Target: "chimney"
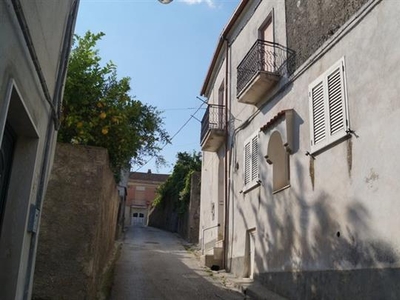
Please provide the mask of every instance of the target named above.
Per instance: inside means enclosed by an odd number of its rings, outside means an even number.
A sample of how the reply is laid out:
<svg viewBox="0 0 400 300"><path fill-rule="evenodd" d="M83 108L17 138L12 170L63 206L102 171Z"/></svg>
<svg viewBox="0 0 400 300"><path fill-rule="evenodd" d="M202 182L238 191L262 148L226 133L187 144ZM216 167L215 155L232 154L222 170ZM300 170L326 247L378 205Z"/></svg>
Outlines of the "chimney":
<svg viewBox="0 0 400 300"><path fill-rule="evenodd" d="M152 173L150 168L149 170L148 168L148 172L146 173L151 174Z"/></svg>

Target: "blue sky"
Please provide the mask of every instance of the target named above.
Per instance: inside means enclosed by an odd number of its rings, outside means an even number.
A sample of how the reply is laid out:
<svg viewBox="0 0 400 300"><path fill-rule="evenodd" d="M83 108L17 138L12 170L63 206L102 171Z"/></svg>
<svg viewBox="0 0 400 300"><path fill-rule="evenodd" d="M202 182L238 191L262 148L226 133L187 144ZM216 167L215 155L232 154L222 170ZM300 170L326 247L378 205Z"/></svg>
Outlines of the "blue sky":
<svg viewBox="0 0 400 300"><path fill-rule="evenodd" d="M76 29L76 34L83 35L88 29L95 33L102 31L106 34L98 45L103 62L111 60L116 64L119 76L129 76L131 80L132 95L143 102L155 106L162 111L166 129L172 137L199 107L202 103L196 98L199 94L220 34L240 1L236 0L176 0L166 6L154 0L81 0ZM167 145L161 153L170 165L156 169L154 159L137 171L144 172L151 168L153 172L171 173L177 152L199 150L200 122L193 117L173 140L171 145ZM205 105L194 115L200 121L205 110ZM134 171L139 166L133 166Z"/></svg>

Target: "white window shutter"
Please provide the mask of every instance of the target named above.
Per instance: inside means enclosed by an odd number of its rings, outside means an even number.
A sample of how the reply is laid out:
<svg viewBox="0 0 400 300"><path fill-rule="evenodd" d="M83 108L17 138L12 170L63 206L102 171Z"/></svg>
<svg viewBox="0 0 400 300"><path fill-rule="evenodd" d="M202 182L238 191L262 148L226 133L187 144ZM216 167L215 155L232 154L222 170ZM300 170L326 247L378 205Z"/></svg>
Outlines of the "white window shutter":
<svg viewBox="0 0 400 300"><path fill-rule="evenodd" d="M248 185L246 184L250 183L251 175L250 177L251 169L251 146L250 142L249 142L245 144L244 159L245 167L244 174L245 176L244 181L245 185Z"/></svg>
<svg viewBox="0 0 400 300"><path fill-rule="evenodd" d="M251 181L258 180L259 178L259 174L258 169L259 171L258 160L258 154L259 150L258 141L258 135L257 135L252 138L252 145L251 168L252 172L251 177Z"/></svg>
<svg viewBox="0 0 400 300"><path fill-rule="evenodd" d="M310 126L311 142L311 152L315 152L324 147L347 135L348 125L346 92L344 70L344 57L340 61L335 64L328 70L313 82L309 87Z"/></svg>
<svg viewBox="0 0 400 300"><path fill-rule="evenodd" d="M259 166L260 162L259 153L259 132L257 131L246 139L244 143L244 154L243 152L244 160L244 170L243 174L244 186L244 190L245 192L260 184L259 183Z"/></svg>
<svg viewBox="0 0 400 300"><path fill-rule="evenodd" d="M329 129L330 143L337 139L347 134L346 131L346 110L345 95L344 86L343 69L343 65L341 64L327 75L328 102L329 118Z"/></svg>
<svg viewBox="0 0 400 300"><path fill-rule="evenodd" d="M313 145L317 145L326 139L326 120L325 103L324 98L325 100L324 86L323 81L319 81L316 85L311 88L311 100L312 121L311 129L312 128Z"/></svg>

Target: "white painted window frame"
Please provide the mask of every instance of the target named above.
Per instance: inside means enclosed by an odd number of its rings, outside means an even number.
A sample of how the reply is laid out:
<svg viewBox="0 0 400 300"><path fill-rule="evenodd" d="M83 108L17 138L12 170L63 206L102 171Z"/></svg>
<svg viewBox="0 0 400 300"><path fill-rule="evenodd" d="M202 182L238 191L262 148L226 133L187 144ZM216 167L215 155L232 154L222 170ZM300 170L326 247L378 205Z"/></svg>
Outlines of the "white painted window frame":
<svg viewBox="0 0 400 300"><path fill-rule="evenodd" d="M244 185L243 192L246 192L252 189L256 186L260 184L260 179L259 181L260 173L260 142L259 131L257 131L250 136L250 137L245 140L243 148L243 183ZM246 147L249 147L249 155L246 155ZM247 170L249 173L249 178L250 179L246 180ZM258 153L253 153L255 147ZM255 160L253 159L255 154ZM248 164L248 168L246 167ZM256 161L256 166L255 164Z"/></svg>
<svg viewBox="0 0 400 300"><path fill-rule="evenodd" d="M348 135L349 126L348 105L345 69L345 59L343 57L333 65L309 85L309 101L310 123L310 137L311 153L315 153ZM342 128L336 132L331 133L332 126L330 121L331 111L329 105L328 80L335 72L339 72L341 102L342 112L338 115L341 115L341 122ZM323 92L319 95L322 97L323 104L320 108L319 115L322 121L319 126L324 126L323 132L325 136L321 140L317 141L314 129L315 128L314 121L314 112L313 108L314 100L319 96L315 96L314 92L318 87L319 85ZM324 115L321 117L320 113Z"/></svg>

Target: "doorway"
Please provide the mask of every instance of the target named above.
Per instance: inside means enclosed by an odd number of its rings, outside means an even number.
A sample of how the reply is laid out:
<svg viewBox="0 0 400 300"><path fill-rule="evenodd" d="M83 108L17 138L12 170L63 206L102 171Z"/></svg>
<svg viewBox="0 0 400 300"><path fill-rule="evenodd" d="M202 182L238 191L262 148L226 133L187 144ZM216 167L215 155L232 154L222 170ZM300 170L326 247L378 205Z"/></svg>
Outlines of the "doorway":
<svg viewBox="0 0 400 300"><path fill-rule="evenodd" d="M253 279L254 270L255 254L255 234L256 230L257 229L254 228L247 230L246 237L245 258L245 260L247 268L246 276L244 277L248 278Z"/></svg>
<svg viewBox="0 0 400 300"><path fill-rule="evenodd" d="M134 212L132 215L132 225L145 225L145 217L144 213Z"/></svg>
<svg viewBox="0 0 400 300"><path fill-rule="evenodd" d="M1 237L2 225L6 207L9 181L11 171L13 154L14 150L15 140L15 135L10 127L7 123L6 125L1 145L0 152L0 235Z"/></svg>
<svg viewBox="0 0 400 300"><path fill-rule="evenodd" d="M263 71L271 72L271 73L276 71L275 53L274 38L274 34L273 17L271 13L263 24L259 29L258 36L261 41L260 48L259 47L260 55L260 64L261 62L260 70Z"/></svg>

